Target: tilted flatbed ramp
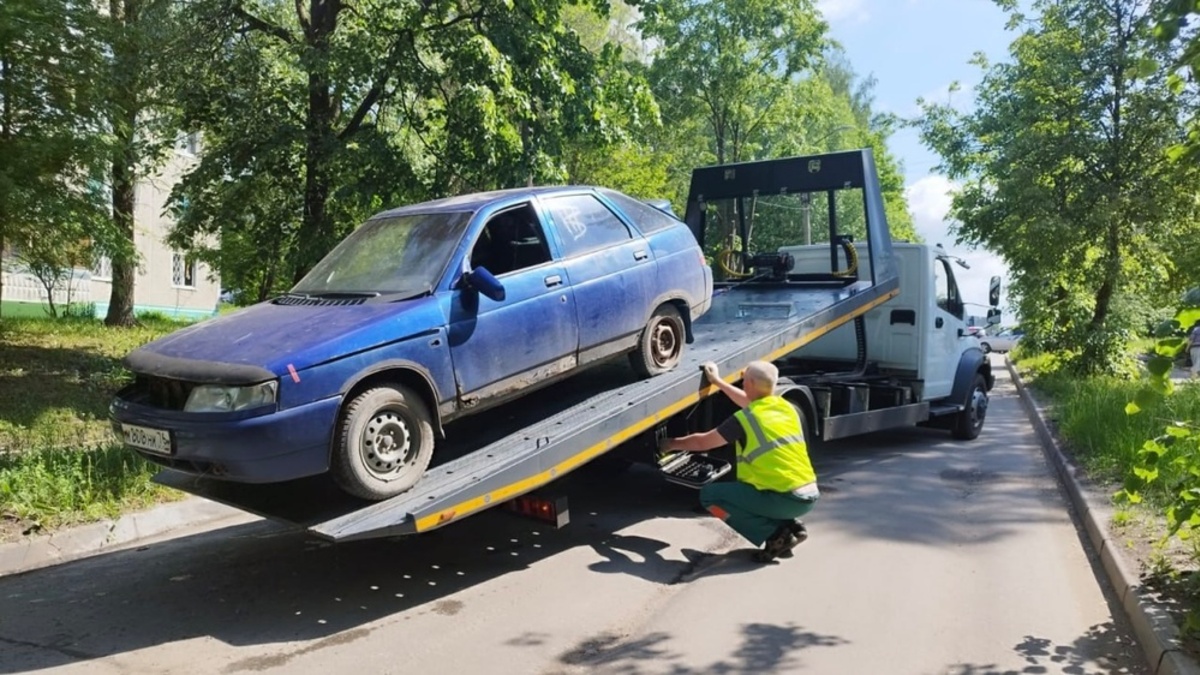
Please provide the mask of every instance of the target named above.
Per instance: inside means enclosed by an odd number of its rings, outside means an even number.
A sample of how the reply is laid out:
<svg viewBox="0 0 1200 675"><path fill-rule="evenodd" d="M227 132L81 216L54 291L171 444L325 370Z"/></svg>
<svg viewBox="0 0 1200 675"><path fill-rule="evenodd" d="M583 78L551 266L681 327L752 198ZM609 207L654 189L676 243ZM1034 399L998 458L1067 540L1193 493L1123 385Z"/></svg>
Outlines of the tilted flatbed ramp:
<svg viewBox="0 0 1200 675"><path fill-rule="evenodd" d="M447 435L475 444L465 453L431 467L411 491L379 503L366 502L344 495L324 477L276 485L244 485L194 477L167 470L155 477L157 482L273 519L299 525L324 538L339 541L412 534L431 530L507 501L553 481L719 391L707 383L699 367L705 361L715 361L728 381L737 381L750 361L779 359L899 294L899 283L872 153L865 150L702 168L693 172L686 220L703 245L705 202L771 195L828 191L860 189L871 263L869 274L852 279L824 278L822 284L759 280L717 288L711 309L693 325L694 337L677 369L656 377L634 382L626 368L624 380L596 371L580 373L553 388L553 398L532 394L495 410L514 410L524 418L497 431L471 416L448 426ZM831 237L837 223L831 218Z"/></svg>
<svg viewBox="0 0 1200 675"><path fill-rule="evenodd" d="M556 411L539 404L546 417L452 461L431 468L413 490L383 502L371 503L343 496L329 482L317 479L272 486L235 484L165 471L154 478L157 482L269 518L301 526L326 539L342 541L425 532L529 492L556 479L718 391L706 383L699 367L704 361L716 361L727 380L735 381L751 360L782 357L896 295L899 282L894 278L878 284L863 282L841 289L748 285L719 292L709 313L694 325L695 339L679 366L669 373L602 391ZM468 417L448 428L448 434L467 433L472 421ZM592 377L585 371L577 379ZM522 406L520 399L508 406Z"/></svg>

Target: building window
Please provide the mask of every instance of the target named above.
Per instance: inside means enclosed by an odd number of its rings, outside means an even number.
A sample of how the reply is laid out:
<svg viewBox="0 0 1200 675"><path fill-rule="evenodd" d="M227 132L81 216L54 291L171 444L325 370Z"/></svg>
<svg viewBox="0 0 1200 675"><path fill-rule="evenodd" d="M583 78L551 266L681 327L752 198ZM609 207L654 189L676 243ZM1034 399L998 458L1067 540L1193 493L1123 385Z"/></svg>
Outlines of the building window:
<svg viewBox="0 0 1200 675"><path fill-rule="evenodd" d="M194 258L183 253L175 252L172 257L172 279L173 285L177 287L192 288L196 287L196 280L197 264Z"/></svg>
<svg viewBox="0 0 1200 675"><path fill-rule="evenodd" d="M112 266L111 259L107 256L97 256L91 272L93 278L97 280L111 280L112 276Z"/></svg>

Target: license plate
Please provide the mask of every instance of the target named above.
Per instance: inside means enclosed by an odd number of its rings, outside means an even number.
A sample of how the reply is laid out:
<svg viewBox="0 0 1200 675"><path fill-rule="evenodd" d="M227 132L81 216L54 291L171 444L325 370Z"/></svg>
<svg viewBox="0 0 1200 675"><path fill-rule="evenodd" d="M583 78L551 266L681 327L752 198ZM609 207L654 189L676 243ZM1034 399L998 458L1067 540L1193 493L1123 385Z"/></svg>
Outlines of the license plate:
<svg viewBox="0 0 1200 675"><path fill-rule="evenodd" d="M170 455L172 448L170 435L168 431L150 428L129 424L122 424L123 437L126 444L145 450L159 454Z"/></svg>

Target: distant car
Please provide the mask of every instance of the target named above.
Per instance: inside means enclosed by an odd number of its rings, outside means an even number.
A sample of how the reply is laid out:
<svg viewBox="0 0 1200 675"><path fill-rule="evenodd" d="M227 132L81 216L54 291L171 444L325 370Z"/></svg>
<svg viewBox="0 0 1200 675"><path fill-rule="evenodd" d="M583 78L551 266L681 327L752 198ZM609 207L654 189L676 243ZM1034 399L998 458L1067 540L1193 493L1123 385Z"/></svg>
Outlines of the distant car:
<svg viewBox="0 0 1200 675"><path fill-rule="evenodd" d="M979 336L981 347L985 353L994 352L1007 352L1012 350L1020 340L1021 334L1011 330L1005 330L993 335L988 335L982 332Z"/></svg>
<svg viewBox="0 0 1200 675"><path fill-rule="evenodd" d="M613 190L590 187L556 187L478 193L403 207L376 215L356 229L283 296L181 330L133 351L124 361L137 379L116 395L111 411L115 433L143 457L181 471L246 483L278 482L329 472L346 492L371 501L396 495L414 486L427 468L443 425L573 374L587 366L627 356L638 373L647 378L675 368L692 338L691 323L707 312L712 300L713 276L690 229L666 211Z"/></svg>

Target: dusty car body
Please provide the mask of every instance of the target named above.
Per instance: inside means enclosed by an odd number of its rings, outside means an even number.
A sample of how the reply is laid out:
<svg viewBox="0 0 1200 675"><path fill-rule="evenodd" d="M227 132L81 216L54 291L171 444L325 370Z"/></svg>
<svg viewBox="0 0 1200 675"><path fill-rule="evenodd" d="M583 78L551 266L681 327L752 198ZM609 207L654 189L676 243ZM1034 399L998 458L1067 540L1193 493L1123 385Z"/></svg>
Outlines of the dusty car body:
<svg viewBox="0 0 1200 675"><path fill-rule="evenodd" d="M115 431L131 449L158 463L182 471L250 483L279 482L330 472L345 491L365 499L382 499L407 490L420 479L448 422L512 399L598 363L625 357L646 378L674 368L692 337L691 323L710 308L713 277L689 228L668 212L615 191L591 187L554 187L478 193L407 206L376 215L350 234L286 295L175 332L129 354L125 361L136 380L117 394L110 410Z"/></svg>

